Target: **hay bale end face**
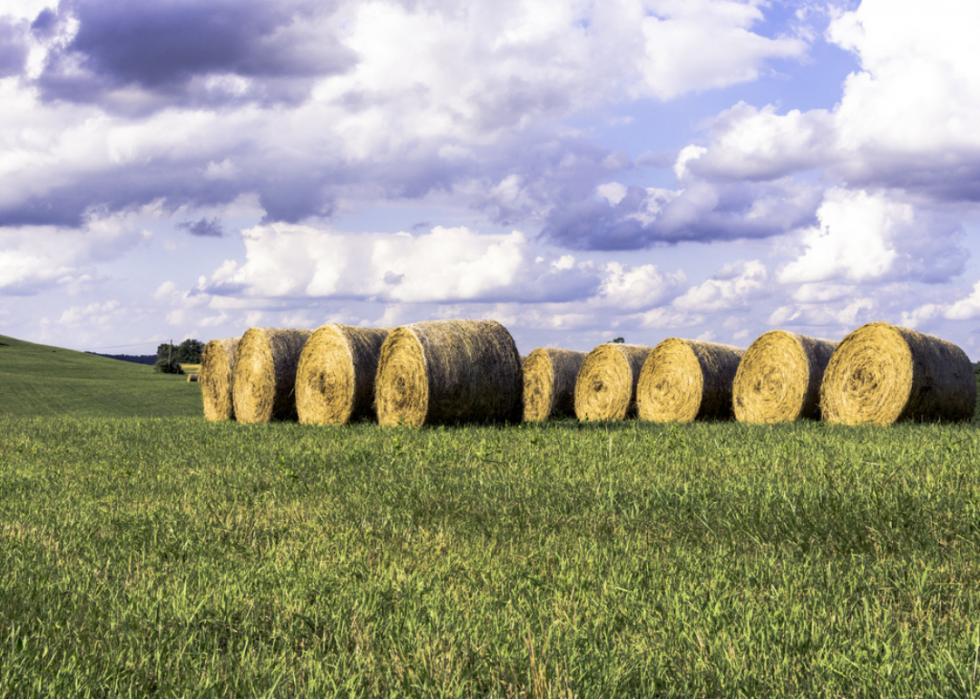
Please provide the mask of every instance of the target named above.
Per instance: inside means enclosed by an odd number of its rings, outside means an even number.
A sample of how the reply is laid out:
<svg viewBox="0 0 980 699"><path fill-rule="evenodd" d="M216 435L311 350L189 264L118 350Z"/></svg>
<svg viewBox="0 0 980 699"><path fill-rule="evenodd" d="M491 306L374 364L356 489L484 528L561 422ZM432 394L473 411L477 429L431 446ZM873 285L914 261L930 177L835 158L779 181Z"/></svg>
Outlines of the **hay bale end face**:
<svg viewBox="0 0 980 699"><path fill-rule="evenodd" d="M976 400L976 384L972 363L960 348L947 341L909 329L876 321L858 328L843 339L834 352L826 369L821 387L821 407L824 420L831 423L888 425L901 420L935 421L961 421L972 419Z"/></svg>
<svg viewBox="0 0 980 699"><path fill-rule="evenodd" d="M248 423L262 423L274 420L288 420L296 418L296 405L294 392L296 372L302 350L312 331L301 329L251 328L242 336L237 349L233 372L233 394L235 415L238 421Z"/></svg>
<svg viewBox="0 0 980 699"><path fill-rule="evenodd" d="M197 374L192 373L187 375L187 382L198 382L199 380L199 375Z"/></svg>
<svg viewBox="0 0 980 699"><path fill-rule="evenodd" d="M765 333L755 340L742 357L738 367L733 386L733 406L736 419L741 422L767 424L805 419L820 419L820 387L825 369L838 343L780 330Z"/></svg>
<svg viewBox="0 0 980 699"><path fill-rule="evenodd" d="M199 379L201 384L205 418L210 421L234 420L233 383L233 375L234 357L240 338L225 338L209 341L202 352Z"/></svg>
<svg viewBox="0 0 980 699"><path fill-rule="evenodd" d="M728 345L675 338L670 338L659 343L647 357L640 374L637 398L639 417L644 420L658 422L689 422L706 419L729 419L733 417L732 389L739 362L745 350Z"/></svg>
<svg viewBox="0 0 980 699"><path fill-rule="evenodd" d="M301 353L296 376L296 406L299 423L324 425L343 424L374 415L373 405L376 373L381 347L391 328L365 328L339 324L328 324L317 329L306 342Z"/></svg>
<svg viewBox="0 0 980 699"><path fill-rule="evenodd" d="M392 331L382 345L375 387L375 401L378 419L381 425L404 424L410 426L480 422L517 422L521 413L522 374L519 355L512 337L502 324L490 320L442 320L421 322L400 327Z"/></svg>
<svg viewBox="0 0 980 699"><path fill-rule="evenodd" d="M523 361L523 420L528 421L543 421L561 414L574 416L576 377L588 353L556 348L539 348L532 351Z"/></svg>
<svg viewBox="0 0 980 699"><path fill-rule="evenodd" d="M596 347L587 355L577 375L575 387L575 414L580 421L604 421L623 420L636 414L637 385L641 368L652 348L645 346L616 343L606 343Z"/></svg>

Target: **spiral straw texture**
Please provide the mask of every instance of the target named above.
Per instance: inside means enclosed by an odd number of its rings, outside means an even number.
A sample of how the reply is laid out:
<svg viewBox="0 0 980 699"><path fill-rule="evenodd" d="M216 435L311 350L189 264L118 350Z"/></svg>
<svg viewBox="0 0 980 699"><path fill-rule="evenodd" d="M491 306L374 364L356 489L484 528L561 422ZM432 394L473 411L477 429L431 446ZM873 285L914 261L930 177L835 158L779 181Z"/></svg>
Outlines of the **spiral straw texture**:
<svg viewBox="0 0 980 699"><path fill-rule="evenodd" d="M234 420L233 385L233 376L234 356L240 338L225 338L209 341L202 352L200 365L199 380L201 384L204 414L205 418L210 421Z"/></svg>
<svg viewBox="0 0 980 699"><path fill-rule="evenodd" d="M532 351L523 362L523 420L528 421L543 421L561 414L574 416L576 377L588 353L556 348L539 348Z"/></svg>
<svg viewBox="0 0 980 699"><path fill-rule="evenodd" d="M888 425L901 420L935 421L958 421L971 419L975 410L976 384L972 365L966 354L957 346L944 340L909 329L876 321L856 329L841 341L830 359L821 386L821 406L824 420L831 423Z"/></svg>
<svg viewBox="0 0 980 699"><path fill-rule="evenodd" d="M801 418L820 419L820 387L824 372L837 343L781 330L774 330L761 335L750 346L742 357L734 380L733 393L734 414L738 421L752 423L773 423L794 421Z"/></svg>
<svg viewBox="0 0 980 699"><path fill-rule="evenodd" d="M237 348L233 372L233 394L236 419L240 422L251 423L264 423L273 420L296 420L295 384L296 372L303 346L313 331L296 329L251 328L242 337Z"/></svg>
<svg viewBox="0 0 980 699"><path fill-rule="evenodd" d="M733 417L732 398L732 385L744 350L728 345L675 338L669 338L658 344L646 359L641 371L637 398L639 415L642 420L661 422L689 422L706 419L727 419Z"/></svg>
<svg viewBox="0 0 980 699"><path fill-rule="evenodd" d="M589 353L583 363L576 379L575 392L575 413L578 419L584 421L606 421L623 420L636 414L637 384L641 368L652 347L618 343L607 343L598 346Z"/></svg>
<svg viewBox="0 0 980 699"><path fill-rule="evenodd" d="M517 422L521 416L522 376L520 357L512 337L505 327L495 320L452 320L426 321L395 328L382 344L375 387L375 403L380 424L414 426L479 422Z"/></svg>
<svg viewBox="0 0 980 699"><path fill-rule="evenodd" d="M391 328L365 328L340 324L327 324L314 331L304 346L300 357L296 378L296 405L299 422L303 424L332 425L345 424L354 420L375 416L373 405L376 373L381 347Z"/></svg>

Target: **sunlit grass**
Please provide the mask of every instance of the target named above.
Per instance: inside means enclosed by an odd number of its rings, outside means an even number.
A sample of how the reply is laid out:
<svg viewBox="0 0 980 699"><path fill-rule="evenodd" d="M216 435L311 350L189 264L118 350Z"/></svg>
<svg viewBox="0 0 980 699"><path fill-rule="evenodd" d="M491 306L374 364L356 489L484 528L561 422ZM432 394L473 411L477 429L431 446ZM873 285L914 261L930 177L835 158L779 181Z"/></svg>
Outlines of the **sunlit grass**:
<svg viewBox="0 0 980 699"><path fill-rule="evenodd" d="M526 427L401 430L365 424L339 429L206 423L200 419L0 419L0 695L323 696L972 696L977 693L980 650L980 438L971 426L904 425L886 429L850 429L811 424L766 428L721 424L662 427L634 422L616 425L560 423Z"/></svg>
<svg viewBox="0 0 980 699"><path fill-rule="evenodd" d="M198 383L188 383L185 376L155 373L152 367L54 347L25 342L0 335L0 416L147 417L187 417L200 415L202 411L201 390Z"/></svg>

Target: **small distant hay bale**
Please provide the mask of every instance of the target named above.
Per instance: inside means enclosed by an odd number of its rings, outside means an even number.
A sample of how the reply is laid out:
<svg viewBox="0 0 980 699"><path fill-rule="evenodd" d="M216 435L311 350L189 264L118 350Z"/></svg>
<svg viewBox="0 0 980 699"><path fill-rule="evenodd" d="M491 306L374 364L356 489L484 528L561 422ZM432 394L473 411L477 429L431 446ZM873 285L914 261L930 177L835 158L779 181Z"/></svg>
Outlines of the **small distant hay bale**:
<svg viewBox="0 0 980 699"><path fill-rule="evenodd" d="M233 378L234 357L240 338L225 338L208 342L202 352L199 379L201 383L205 418L210 421L234 420Z"/></svg>
<svg viewBox="0 0 980 699"><path fill-rule="evenodd" d="M199 376L198 374L194 374L192 373L187 375L187 382L198 382L199 380Z"/></svg>
<svg viewBox="0 0 980 699"><path fill-rule="evenodd" d="M396 328L382 344L375 387L376 410L380 424L387 426L401 424L416 427L424 425L476 422L517 422L521 413L522 374L519 355L512 337L504 326L493 320L441 320L421 322Z"/></svg>
<svg viewBox="0 0 980 699"><path fill-rule="evenodd" d="M959 421L972 419L976 401L976 384L972 365L968 357L958 346L936 337L881 322L874 322L856 329L841 341L828 363L821 387L821 405L824 420L831 423L888 425L903 420L932 421Z"/></svg>
<svg viewBox="0 0 980 699"><path fill-rule="evenodd" d="M748 423L773 423L794 421L800 419L820 419L820 387L825 369L838 343L780 330L775 330L763 334L755 340L745 352L739 363L733 386L733 404L736 420Z"/></svg>
<svg viewBox="0 0 980 699"><path fill-rule="evenodd" d="M235 357L233 387L234 411L238 421L248 423L264 423L273 420L296 420L295 379L301 351L313 331L302 329L250 328L241 338Z"/></svg>
<svg viewBox="0 0 980 699"><path fill-rule="evenodd" d="M338 324L327 324L314 331L302 350L296 376L296 405L299 422L303 424L329 425L346 424L354 420L374 415L373 405L376 373L381 347L391 328L367 328Z"/></svg>
<svg viewBox="0 0 980 699"><path fill-rule="evenodd" d="M732 389L738 366L744 350L730 345L673 338L660 342L647 357L640 374L637 399L639 415L642 420L658 422L679 422L684 423L708 419L729 419L733 417Z"/></svg>
<svg viewBox="0 0 980 699"><path fill-rule="evenodd" d="M577 374L589 353L555 348L539 348L532 351L523 361L523 420L528 421L543 421L560 414L575 415L575 390Z"/></svg>
<svg viewBox="0 0 980 699"><path fill-rule="evenodd" d="M606 421L623 420L635 415L637 411L636 397L638 380L643 363L651 351L652 347L619 343L606 343L598 346L588 353L576 377L575 392L575 416L582 421Z"/></svg>

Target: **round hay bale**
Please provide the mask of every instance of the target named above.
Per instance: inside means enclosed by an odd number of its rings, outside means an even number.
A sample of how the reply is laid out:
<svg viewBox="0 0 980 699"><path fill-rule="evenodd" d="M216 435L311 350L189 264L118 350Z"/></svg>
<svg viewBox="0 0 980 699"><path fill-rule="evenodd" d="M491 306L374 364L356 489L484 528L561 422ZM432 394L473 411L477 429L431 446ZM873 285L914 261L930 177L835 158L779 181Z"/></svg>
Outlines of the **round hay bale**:
<svg viewBox="0 0 980 699"><path fill-rule="evenodd" d="M838 343L780 330L775 330L763 334L755 340L745 352L739 363L732 391L735 417L739 422L756 423L772 423L794 421L802 418L820 419L820 387L824 372L832 354Z"/></svg>
<svg viewBox="0 0 980 699"><path fill-rule="evenodd" d="M936 421L958 421L972 419L976 401L976 384L972 365L966 354L954 344L913 330L876 321L856 329L841 341L828 363L821 387L821 407L824 420L831 423L888 425L901 420Z"/></svg>
<svg viewBox="0 0 980 699"><path fill-rule="evenodd" d="M381 425L403 424L415 427L434 424L453 424L471 422L518 421L521 413L522 376L519 355L511 335L502 324L490 320L441 320L421 322L397 328L390 333L382 345L375 388L375 400L378 419Z"/></svg>
<svg viewBox="0 0 980 699"><path fill-rule="evenodd" d="M296 418L296 406L294 390L297 365L304 345L313 331L300 329L250 328L242 337L237 348L233 373L233 394L235 415L239 422L252 423L264 423L273 420L288 420Z"/></svg>
<svg viewBox="0 0 980 699"><path fill-rule="evenodd" d="M658 422L688 422L707 419L729 419L733 417L732 398L732 386L744 350L728 345L675 338L669 338L658 344L647 357L640 373L637 399L639 415L642 420Z"/></svg>
<svg viewBox="0 0 980 699"><path fill-rule="evenodd" d="M339 324L327 324L314 331L302 349L296 376L296 405L299 422L303 424L331 425L344 424L365 417L374 415L373 404L376 373L381 346L390 332L391 328L365 328Z"/></svg>
<svg viewBox="0 0 980 699"><path fill-rule="evenodd" d="M201 384L205 418L210 421L234 420L233 378L234 357L240 338L226 338L209 341L202 352L199 380Z"/></svg>
<svg viewBox="0 0 980 699"><path fill-rule="evenodd" d="M576 377L575 392L575 414L580 421L602 421L623 420L636 414L637 384L641 368L652 347L619 343L606 343L598 346L588 353Z"/></svg>
<svg viewBox="0 0 980 699"><path fill-rule="evenodd" d="M197 374L192 373L187 375L187 382L198 382L199 378L199 375Z"/></svg>
<svg viewBox="0 0 980 699"><path fill-rule="evenodd" d="M577 375L588 353L556 348L539 348L532 351L523 362L523 420L528 421L543 421L560 414L573 415L575 411L575 388Z"/></svg>

